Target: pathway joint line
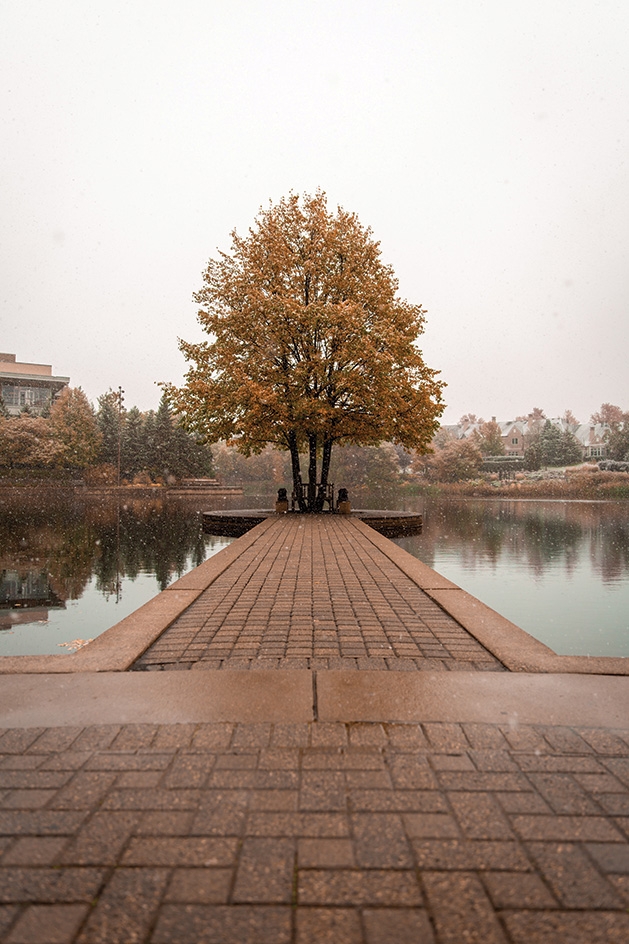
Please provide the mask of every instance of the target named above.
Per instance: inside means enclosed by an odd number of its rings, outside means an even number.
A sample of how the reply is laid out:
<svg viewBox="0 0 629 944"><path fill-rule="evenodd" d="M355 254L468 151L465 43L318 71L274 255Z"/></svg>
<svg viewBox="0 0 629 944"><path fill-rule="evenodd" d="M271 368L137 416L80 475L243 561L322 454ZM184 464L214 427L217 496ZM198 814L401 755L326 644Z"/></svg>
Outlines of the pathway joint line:
<svg viewBox="0 0 629 944"><path fill-rule="evenodd" d="M312 673L313 706L313 721L319 721L318 700L317 675L317 672L315 669Z"/></svg>

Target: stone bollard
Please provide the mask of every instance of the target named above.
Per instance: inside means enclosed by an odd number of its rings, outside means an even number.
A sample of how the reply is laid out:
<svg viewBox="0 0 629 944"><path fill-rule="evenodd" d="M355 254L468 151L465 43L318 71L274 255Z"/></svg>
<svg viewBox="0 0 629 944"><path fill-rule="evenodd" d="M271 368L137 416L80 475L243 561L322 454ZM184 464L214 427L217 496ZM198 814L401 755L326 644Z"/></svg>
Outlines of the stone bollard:
<svg viewBox="0 0 629 944"><path fill-rule="evenodd" d="M279 488L277 498L275 505L275 512L279 514L287 513L288 507L287 490L284 488Z"/></svg>
<svg viewBox="0 0 629 944"><path fill-rule="evenodd" d="M351 505L348 496L348 491L344 488L340 488L338 492L337 507L336 506L337 513L349 515L351 512Z"/></svg>

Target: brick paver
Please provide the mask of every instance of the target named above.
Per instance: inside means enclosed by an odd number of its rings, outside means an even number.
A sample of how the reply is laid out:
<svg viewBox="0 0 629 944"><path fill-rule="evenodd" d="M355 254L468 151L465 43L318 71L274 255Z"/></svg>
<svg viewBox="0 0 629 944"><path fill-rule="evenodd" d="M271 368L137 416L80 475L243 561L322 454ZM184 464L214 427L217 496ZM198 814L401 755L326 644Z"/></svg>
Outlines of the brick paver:
<svg viewBox="0 0 629 944"><path fill-rule="evenodd" d="M518 724L462 723L268 723L134 724L0 730L0 944L411 944L622 944L629 940L629 730ZM226 570L138 661L139 670L267 668L499 671L505 668L357 529L346 529L331 517L279 519Z"/></svg>
<svg viewBox="0 0 629 944"><path fill-rule="evenodd" d="M391 670L504 670L500 662L431 599L384 554L359 531L333 516L288 516L278 520L251 546L175 621L136 663L135 669L308 668Z"/></svg>
<svg viewBox="0 0 629 944"><path fill-rule="evenodd" d="M150 942L154 944L318 942L497 942L501 944L623 942L629 939L629 731L481 724L314 724L212 724L104 726L5 731L0 736L0 941L10 944L75 944Z"/></svg>

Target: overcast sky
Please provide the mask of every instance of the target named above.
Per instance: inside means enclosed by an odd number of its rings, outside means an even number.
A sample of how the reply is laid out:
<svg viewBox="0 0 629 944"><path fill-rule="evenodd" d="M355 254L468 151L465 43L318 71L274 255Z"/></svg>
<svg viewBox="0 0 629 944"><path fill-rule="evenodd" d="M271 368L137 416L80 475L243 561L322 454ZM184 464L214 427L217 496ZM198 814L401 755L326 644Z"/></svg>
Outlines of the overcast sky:
<svg viewBox="0 0 629 944"><path fill-rule="evenodd" d="M176 340L202 337L191 298L208 258L228 247L231 228L245 232L260 208L292 191L326 190L330 203L355 212L380 241L383 257L398 273L401 295L427 308L427 327L421 345L426 361L447 381L445 422L456 422L465 411L506 420L539 406L554 417L570 408L582 422L606 400L629 408L629 2L611 0L391 0L176 0L3 0L0 36L0 89L2 113L0 350L15 353L18 360L47 363L94 399L110 387L124 387L127 406L157 407L160 380L180 382L185 368Z"/></svg>

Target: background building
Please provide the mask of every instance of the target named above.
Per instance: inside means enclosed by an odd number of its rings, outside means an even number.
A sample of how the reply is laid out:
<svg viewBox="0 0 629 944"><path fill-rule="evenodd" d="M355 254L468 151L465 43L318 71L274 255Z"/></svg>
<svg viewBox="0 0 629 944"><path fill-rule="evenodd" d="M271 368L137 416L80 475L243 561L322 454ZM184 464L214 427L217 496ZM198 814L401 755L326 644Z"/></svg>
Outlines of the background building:
<svg viewBox="0 0 629 944"><path fill-rule="evenodd" d="M70 377L53 376L51 365L16 362L16 354L0 353L0 392L5 405L10 414L18 414L26 407L35 414L43 413L62 389L69 384Z"/></svg>

